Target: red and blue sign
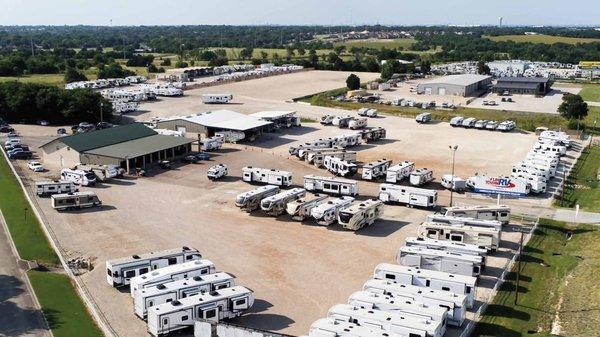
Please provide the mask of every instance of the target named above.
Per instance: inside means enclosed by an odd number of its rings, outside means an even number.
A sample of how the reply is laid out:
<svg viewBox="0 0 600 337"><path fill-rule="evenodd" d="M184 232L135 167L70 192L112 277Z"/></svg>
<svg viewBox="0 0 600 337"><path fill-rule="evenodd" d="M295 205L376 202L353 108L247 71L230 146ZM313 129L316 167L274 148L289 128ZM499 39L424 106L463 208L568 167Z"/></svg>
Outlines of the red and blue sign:
<svg viewBox="0 0 600 337"><path fill-rule="evenodd" d="M521 197L528 195L529 189L527 182L517 179L512 179L508 177L491 177L478 176L470 178L474 192L488 194L497 194Z"/></svg>

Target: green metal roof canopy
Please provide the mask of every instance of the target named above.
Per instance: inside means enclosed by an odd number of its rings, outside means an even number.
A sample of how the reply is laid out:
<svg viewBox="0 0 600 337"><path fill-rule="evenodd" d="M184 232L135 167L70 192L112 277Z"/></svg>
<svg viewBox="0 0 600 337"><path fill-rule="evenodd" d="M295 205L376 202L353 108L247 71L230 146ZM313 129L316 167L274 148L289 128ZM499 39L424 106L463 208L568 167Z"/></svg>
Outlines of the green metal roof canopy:
<svg viewBox="0 0 600 337"><path fill-rule="evenodd" d="M151 136L128 141L112 145L85 151L84 155L88 154L121 159L131 159L153 153L159 151L165 150L179 146L189 144L193 142L192 139L155 134Z"/></svg>
<svg viewBox="0 0 600 337"><path fill-rule="evenodd" d="M79 153L87 151L133 140L150 136L157 135L157 132L140 123L134 123L132 124L124 125L85 133L62 137L59 140Z"/></svg>

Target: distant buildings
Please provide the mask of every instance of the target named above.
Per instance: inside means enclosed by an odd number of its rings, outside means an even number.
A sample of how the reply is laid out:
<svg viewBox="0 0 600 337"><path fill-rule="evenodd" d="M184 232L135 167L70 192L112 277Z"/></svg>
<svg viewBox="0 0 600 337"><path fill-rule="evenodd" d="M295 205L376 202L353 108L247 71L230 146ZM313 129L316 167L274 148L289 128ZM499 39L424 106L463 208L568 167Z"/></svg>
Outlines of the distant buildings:
<svg viewBox="0 0 600 337"><path fill-rule="evenodd" d="M497 80L497 84L493 87L493 91L500 94L504 93L517 94L528 94L542 96L547 94L551 88L551 82L549 78L545 77L541 78L531 77L502 77Z"/></svg>

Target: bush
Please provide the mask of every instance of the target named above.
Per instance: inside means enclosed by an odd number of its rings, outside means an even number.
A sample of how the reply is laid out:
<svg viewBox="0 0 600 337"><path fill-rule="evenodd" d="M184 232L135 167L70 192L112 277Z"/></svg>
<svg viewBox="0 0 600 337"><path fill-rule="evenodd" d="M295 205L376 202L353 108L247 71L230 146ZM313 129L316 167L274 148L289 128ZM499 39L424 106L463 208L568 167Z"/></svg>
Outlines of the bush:
<svg viewBox="0 0 600 337"><path fill-rule="evenodd" d="M350 74L347 79L346 82L347 88L350 90L356 90L360 89L360 79L357 75L353 74Z"/></svg>
<svg viewBox="0 0 600 337"><path fill-rule="evenodd" d="M581 131L585 130L586 124L585 126L585 122L577 119L571 118L573 119L569 119L568 126L569 129L574 130L579 130Z"/></svg>
<svg viewBox="0 0 600 337"><path fill-rule="evenodd" d="M162 66L171 66L171 59L169 58L165 58L165 60L164 58L160 64Z"/></svg>
<svg viewBox="0 0 600 337"><path fill-rule="evenodd" d="M68 83L82 81L86 81L88 80L86 76L79 72L74 68L68 67L70 68L67 68L65 73L64 78L65 83Z"/></svg>

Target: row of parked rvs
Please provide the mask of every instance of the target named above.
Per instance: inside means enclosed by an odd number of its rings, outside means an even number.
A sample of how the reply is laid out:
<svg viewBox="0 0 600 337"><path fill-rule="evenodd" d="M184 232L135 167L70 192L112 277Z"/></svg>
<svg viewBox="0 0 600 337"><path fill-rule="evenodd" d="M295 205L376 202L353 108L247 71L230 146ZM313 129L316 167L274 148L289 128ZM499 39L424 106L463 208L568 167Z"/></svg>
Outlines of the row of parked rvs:
<svg viewBox="0 0 600 337"><path fill-rule="evenodd" d="M459 116L455 116L450 121L450 125L453 127L459 127L481 129L493 131L509 132L516 129L516 123L510 120L501 122L492 121L484 120L479 120L475 118L466 118Z"/></svg>
<svg viewBox="0 0 600 337"><path fill-rule="evenodd" d="M134 304L134 311L137 316L147 321L148 331L152 336L164 335L193 326L195 321L202 320L217 322L239 316L252 307L254 300L254 295L251 289L237 285L233 275L223 272L217 272L215 266L210 260L204 259L197 249L184 247L176 249L154 252L107 261L106 266L108 284L114 287L130 286L130 291Z"/></svg>
<svg viewBox="0 0 600 337"><path fill-rule="evenodd" d="M65 89L82 89L86 88L91 89L100 89L112 87L117 87L146 82L147 78L143 76L129 76L124 78L119 78L99 79L87 81L83 81L68 83L65 85Z"/></svg>
<svg viewBox="0 0 600 337"><path fill-rule="evenodd" d="M331 125L336 126L340 128L348 128L354 130L362 129L367 127L368 121L367 117L356 117L348 115L344 116L325 115L321 117L320 123L324 125ZM375 109L369 109L374 111L374 115L368 115L364 114L360 116L374 117L377 113Z"/></svg>

